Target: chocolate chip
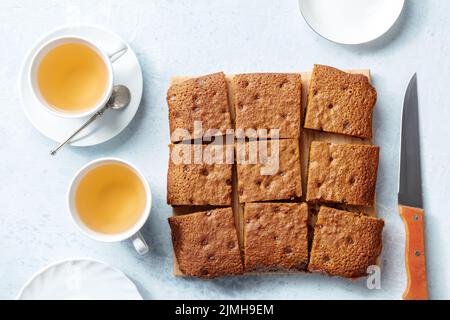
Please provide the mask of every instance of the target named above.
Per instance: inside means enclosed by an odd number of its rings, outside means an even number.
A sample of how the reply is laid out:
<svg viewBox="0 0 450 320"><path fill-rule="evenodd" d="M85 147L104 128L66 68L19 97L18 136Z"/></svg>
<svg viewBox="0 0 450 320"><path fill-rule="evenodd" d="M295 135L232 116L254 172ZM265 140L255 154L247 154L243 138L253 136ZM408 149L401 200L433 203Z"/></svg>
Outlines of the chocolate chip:
<svg viewBox="0 0 450 320"><path fill-rule="evenodd" d="M285 86L288 82L287 80L283 80L279 85L279 88L281 88Z"/></svg>
<svg viewBox="0 0 450 320"><path fill-rule="evenodd" d="M320 188L322 184L321 182L317 182L317 188Z"/></svg>
<svg viewBox="0 0 450 320"><path fill-rule="evenodd" d="M292 251L293 251L291 247L285 247L283 250L284 253L287 254L292 253Z"/></svg>
<svg viewBox="0 0 450 320"><path fill-rule="evenodd" d="M243 81L242 82L242 87L244 87L244 88L249 86L249 82L245 80Z"/></svg>
<svg viewBox="0 0 450 320"><path fill-rule="evenodd" d="M201 275L205 276L209 274L209 271L207 269L203 268L201 268L200 271Z"/></svg>
<svg viewBox="0 0 450 320"><path fill-rule="evenodd" d="M205 168L203 168L201 172L202 175L204 176L208 176L209 174L208 170Z"/></svg>
<svg viewBox="0 0 450 320"><path fill-rule="evenodd" d="M346 242L349 244L353 244L354 243L352 237L348 236L346 238Z"/></svg>
<svg viewBox="0 0 450 320"><path fill-rule="evenodd" d="M334 107L333 104L330 103L328 106L329 109L332 109Z"/></svg>
<svg viewBox="0 0 450 320"><path fill-rule="evenodd" d="M201 241L201 245L205 246L208 245L208 241L206 238Z"/></svg>

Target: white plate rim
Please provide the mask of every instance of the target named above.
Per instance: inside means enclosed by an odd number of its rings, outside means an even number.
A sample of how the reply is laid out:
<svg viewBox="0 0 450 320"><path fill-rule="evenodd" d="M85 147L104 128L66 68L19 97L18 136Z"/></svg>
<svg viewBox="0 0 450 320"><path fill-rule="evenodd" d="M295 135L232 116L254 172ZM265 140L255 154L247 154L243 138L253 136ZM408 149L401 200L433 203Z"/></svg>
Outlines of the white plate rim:
<svg viewBox="0 0 450 320"><path fill-rule="evenodd" d="M106 139L97 140L93 142L87 143L84 139L76 140L67 144L76 147L85 147L94 146L108 141L112 139L122 132L133 120L139 108L142 101L143 91L143 75L142 68L136 54L127 41L126 41L118 34L102 26L87 23L85 24L67 24L52 29L36 40L32 46L27 51L21 65L17 84L18 88L17 90L20 98L21 106L23 112L28 120L37 131L44 136L49 139L56 142L61 142L56 140L38 126L31 115L27 112L25 105L24 96L22 90L22 85L25 69L29 63L29 59L33 51L37 49L37 44L41 43L45 39L57 33L67 29L76 28L92 28L107 33L111 34L121 39L127 46L129 51L135 56L139 70L138 74L140 78L139 85L139 92L131 93L137 96L137 107L133 115L125 126L121 130L117 130Z"/></svg>
<svg viewBox="0 0 450 320"><path fill-rule="evenodd" d="M55 261L45 266L37 271L23 284L18 293L15 300L21 300L21 297L27 288L39 277L51 269L56 267L56 266L71 262L78 262L83 261L100 264L108 268L117 273L122 277L125 282L126 280L128 284L136 293L136 298L143 301L143 298L133 281L122 271L116 268L105 262L97 260L92 258L86 257L77 257L75 258L68 258Z"/></svg>
<svg viewBox="0 0 450 320"><path fill-rule="evenodd" d="M305 0L298 0L298 6L301 14L304 20L311 30L312 30L318 35L324 39L328 40L328 41L343 45L358 45L371 42L379 38L388 32L395 24L403 13L405 6L406 0L402 0L402 4L400 9L396 17L392 22L384 31L377 35L371 38L369 38L363 41L353 42L344 42L333 39L322 34L316 29L306 17L302 9L302 5L300 4Z"/></svg>

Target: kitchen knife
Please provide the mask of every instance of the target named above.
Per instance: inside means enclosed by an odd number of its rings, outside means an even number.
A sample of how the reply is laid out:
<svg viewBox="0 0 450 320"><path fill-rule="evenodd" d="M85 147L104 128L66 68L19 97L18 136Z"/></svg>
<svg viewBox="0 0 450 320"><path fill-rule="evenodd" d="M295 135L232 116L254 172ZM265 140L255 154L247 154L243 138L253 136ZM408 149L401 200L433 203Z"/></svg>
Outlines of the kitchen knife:
<svg viewBox="0 0 450 320"><path fill-rule="evenodd" d="M401 141L400 168L399 188L398 197L399 212L404 222L406 231L405 260L407 279L407 286L402 299L411 300L423 300L428 299L426 264L424 237L424 215L422 199L419 132L418 112L417 76L415 73L408 86L404 100L402 118Z"/></svg>

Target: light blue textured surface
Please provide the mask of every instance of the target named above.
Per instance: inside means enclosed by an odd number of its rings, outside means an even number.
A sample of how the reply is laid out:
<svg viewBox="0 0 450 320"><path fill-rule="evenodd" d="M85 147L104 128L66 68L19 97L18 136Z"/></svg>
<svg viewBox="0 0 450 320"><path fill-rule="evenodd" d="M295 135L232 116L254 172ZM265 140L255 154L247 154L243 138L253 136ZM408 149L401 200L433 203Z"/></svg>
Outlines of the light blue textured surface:
<svg viewBox="0 0 450 320"><path fill-rule="evenodd" d="M2 0L0 4L0 37L3 43L0 55L0 298L14 298L22 284L36 271L50 262L75 256L86 256L107 262L127 273L137 284L145 298L256 298L352 298L357 299L400 298L405 284L404 261L404 229L396 207L400 114L404 91L412 74L418 72L423 161L424 189L430 293L432 298L450 298L450 277L447 271L450 260L448 245L450 238L450 107L449 103L450 63L450 1L434 0L407 0L403 14L392 30L374 42L359 46L336 45L321 38L309 29L299 13L297 1L238 1L146 1L142 0L56 1ZM172 253L167 219L172 210L165 204L168 131L166 95L169 76L204 74L222 70L227 73L263 71L302 71L311 69L314 63L328 64L341 68L370 68L379 95L375 115L375 143L381 146L381 158L377 196L379 216L385 219L382 290L367 290L363 282L354 282L315 275L281 276L253 276L206 281L175 278L172 274ZM40 135L27 120L21 110L17 84L19 67L29 47L40 37L52 29L70 23L86 23L100 25L116 32L129 42L137 54L144 71L144 95L141 107L131 125L119 136L100 146L85 148L66 148L55 159L47 155L54 143ZM151 247L151 253L143 258L137 256L129 243L105 244L94 242L77 231L70 220L66 209L65 194L69 181L76 170L87 162L101 156L121 157L136 164L148 178L154 195L154 202L151 216L143 231Z"/></svg>

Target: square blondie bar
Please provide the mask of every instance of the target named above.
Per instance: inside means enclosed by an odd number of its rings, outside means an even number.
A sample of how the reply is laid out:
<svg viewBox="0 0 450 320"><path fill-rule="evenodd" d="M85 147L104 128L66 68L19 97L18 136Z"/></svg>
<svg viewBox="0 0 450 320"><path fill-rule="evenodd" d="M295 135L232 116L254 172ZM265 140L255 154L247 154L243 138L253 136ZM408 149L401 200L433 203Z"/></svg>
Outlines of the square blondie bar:
<svg viewBox="0 0 450 320"><path fill-rule="evenodd" d="M243 273L243 268L233 214L231 208L223 208L218 209L178 216L173 216L168 219L172 235L173 247L179 268L184 275L205 278L211 278L228 275L237 275Z"/></svg>
<svg viewBox="0 0 450 320"><path fill-rule="evenodd" d="M370 145L344 144L336 144L324 142L313 141L310 150L307 187L307 201L320 202L330 202L356 205L373 206L374 202L379 156L379 147Z"/></svg>
<svg viewBox="0 0 450 320"><path fill-rule="evenodd" d="M259 138L270 137L270 129L279 129L279 138L298 138L300 134L301 112L301 74L275 73L254 73L252 74L239 74L234 76L231 83L233 87L236 119L236 129L240 129L244 130L251 129L267 129L267 135L260 134Z"/></svg>
<svg viewBox="0 0 450 320"><path fill-rule="evenodd" d="M372 116L377 97L376 90L370 83L368 78L363 75L344 72L332 67L320 65L315 65L311 77L304 127L306 128L370 139L372 136Z"/></svg>
<svg viewBox="0 0 450 320"><path fill-rule="evenodd" d="M306 203L247 203L244 209L244 263L246 271L277 271L281 270L288 271L300 271L306 269L308 262L308 207Z"/></svg>
<svg viewBox="0 0 450 320"><path fill-rule="evenodd" d="M184 205L206 205L227 206L231 206L232 180L232 163L227 163L226 152L233 153L233 145L213 145L181 144L173 144L169 146L170 152L169 158L167 188L167 203L175 206ZM196 160L196 155L202 156Z"/></svg>
<svg viewBox="0 0 450 320"><path fill-rule="evenodd" d="M279 140L240 142L236 143L237 170L239 202L243 203L260 201L283 200L296 198L302 196L299 150L299 144L297 139L283 139ZM264 143L267 147L267 157L261 157L260 150ZM239 158L245 154L245 162L240 162Z"/></svg>
<svg viewBox="0 0 450 320"><path fill-rule="evenodd" d="M167 93L167 102L169 109L169 122L171 138L172 142L195 139L206 137L210 138L217 135L225 135L227 130L233 128L228 100L228 94L225 76L222 72L212 74L186 80L180 83L171 85ZM196 121L202 124L198 127L194 126ZM185 137L185 130L189 137Z"/></svg>
<svg viewBox="0 0 450 320"><path fill-rule="evenodd" d="M381 219L330 208L322 206L319 212L317 221L315 225L313 239L308 270L312 272L321 272L333 276L338 276L350 278L355 278L367 275L367 268L372 265L376 265L378 257L382 250L382 232L385 222Z"/></svg>

